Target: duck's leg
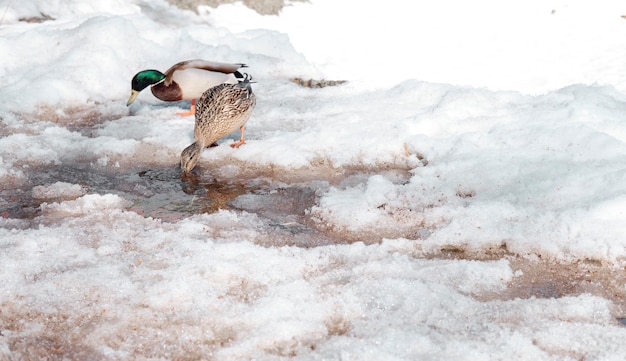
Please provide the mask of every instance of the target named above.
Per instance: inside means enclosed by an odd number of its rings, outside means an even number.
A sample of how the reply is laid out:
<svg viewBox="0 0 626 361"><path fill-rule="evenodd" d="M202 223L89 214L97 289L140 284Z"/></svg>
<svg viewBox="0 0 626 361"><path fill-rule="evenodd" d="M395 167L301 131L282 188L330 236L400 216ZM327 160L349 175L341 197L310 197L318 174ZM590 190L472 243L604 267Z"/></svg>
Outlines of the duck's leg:
<svg viewBox="0 0 626 361"><path fill-rule="evenodd" d="M238 148L242 145L246 143L244 139L244 126L240 126L241 136L239 141L232 144L230 146L234 148Z"/></svg>
<svg viewBox="0 0 626 361"><path fill-rule="evenodd" d="M191 104L190 110L186 112L177 112L178 115L182 116L186 116L195 115L195 110L196 98L192 99Z"/></svg>

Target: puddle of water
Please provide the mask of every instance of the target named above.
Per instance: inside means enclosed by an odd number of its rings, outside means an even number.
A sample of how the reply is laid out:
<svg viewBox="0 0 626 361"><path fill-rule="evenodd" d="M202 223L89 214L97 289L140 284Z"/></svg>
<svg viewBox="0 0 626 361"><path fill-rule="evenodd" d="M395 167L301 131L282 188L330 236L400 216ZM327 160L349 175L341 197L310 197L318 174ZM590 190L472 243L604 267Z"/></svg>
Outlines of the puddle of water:
<svg viewBox="0 0 626 361"><path fill-rule="evenodd" d="M512 253L504 246L470 251L461 247L450 247L442 248L438 254L425 254L418 250L415 256L419 258L436 259L471 260L484 261L506 259L510 262L511 268L516 274L504 290L496 292L489 292L476 297L480 301L540 298L557 298L590 294L604 298L612 301L615 307L614 312L617 321L626 326L626 274L626 267L606 264L596 260L584 260L566 263L551 259L544 259L540 257L530 258Z"/></svg>
<svg viewBox="0 0 626 361"><path fill-rule="evenodd" d="M222 210L234 209L229 203L239 196L250 193L265 192L269 186L268 182L261 180L204 178L193 174L189 176L182 175L176 166L171 169L149 170L137 172L138 181L127 192L126 197L130 196L134 203L131 209L146 216L157 217L167 221L173 221L186 217L191 214L212 213Z"/></svg>
<svg viewBox="0 0 626 361"><path fill-rule="evenodd" d="M240 180L192 177L181 177L177 167L125 170L119 172L97 169L87 165L61 166L38 168L27 172L28 183L19 189L1 190L0 196L4 201L2 216L13 218L31 220L40 214L40 205L45 202L63 201L68 199L37 199L33 197L32 191L35 186L63 182L82 185L90 193L119 195L131 203L130 209L147 217L157 217L167 221L175 221L193 214L216 212L220 209L234 209L228 204L235 198L246 193L259 192L269 184L261 180Z"/></svg>
<svg viewBox="0 0 626 361"><path fill-rule="evenodd" d="M617 315L616 320L626 326L626 288L624 282L626 278L626 268L606 265L591 261L584 261L569 263L559 263L553 260L528 260L518 256L507 256L513 269L517 274L504 291L484 295L480 298L484 300L498 299L503 300L538 298L559 298L569 296L575 296L583 294L590 294L611 300L615 306L614 314Z"/></svg>

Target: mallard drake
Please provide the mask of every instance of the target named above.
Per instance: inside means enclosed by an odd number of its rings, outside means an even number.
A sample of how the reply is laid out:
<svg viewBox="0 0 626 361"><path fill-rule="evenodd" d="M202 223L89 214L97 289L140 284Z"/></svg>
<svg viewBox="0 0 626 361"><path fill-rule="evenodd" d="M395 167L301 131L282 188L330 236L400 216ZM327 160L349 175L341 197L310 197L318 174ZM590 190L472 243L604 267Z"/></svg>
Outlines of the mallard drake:
<svg viewBox="0 0 626 361"><path fill-rule="evenodd" d="M140 71L131 80L131 94L127 103L128 107L142 90L149 86L154 96L162 101L170 101L191 100L191 107L189 112L179 112L180 115L194 115L196 99L200 97L204 91L217 85L225 83L235 84L244 77L238 70L247 66L240 63L230 64L195 59L180 62L172 66L164 73L152 69Z"/></svg>
<svg viewBox="0 0 626 361"><path fill-rule="evenodd" d="M245 143L244 134L245 126L256 104L256 97L251 88L251 78L246 73L244 78L236 84L222 84L209 89L203 93L197 104L197 109L195 115L194 142L183 150L181 154L181 169L188 173L196 166L199 160L201 151L219 139L239 129L241 133L240 140L230 145L235 149Z"/></svg>

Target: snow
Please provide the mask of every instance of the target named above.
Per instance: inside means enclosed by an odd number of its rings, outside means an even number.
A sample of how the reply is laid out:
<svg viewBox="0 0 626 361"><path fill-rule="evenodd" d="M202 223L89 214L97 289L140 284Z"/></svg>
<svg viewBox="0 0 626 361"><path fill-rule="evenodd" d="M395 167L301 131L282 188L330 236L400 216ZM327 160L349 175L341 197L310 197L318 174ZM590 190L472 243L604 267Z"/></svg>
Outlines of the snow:
<svg viewBox="0 0 626 361"><path fill-rule="evenodd" d="M383 6L376 3L365 5L356 0L342 0L340 6L329 0L317 0L314 8L296 4L285 8L279 16L262 16L236 5L222 5L219 11L209 13L209 19L236 32L258 27L275 29L288 33L294 47L325 72L329 78L345 78L376 81L376 85L392 86L407 78L432 82L516 90L535 93L551 90L576 83L606 83L614 85L623 91L625 65L617 60L624 57L623 42L618 34L624 35L623 16L624 5L618 1L610 0L601 4L553 0L510 3L493 0L480 0L468 2L445 0L432 4L407 4L397 0Z"/></svg>
<svg viewBox="0 0 626 361"><path fill-rule="evenodd" d="M193 359L402 360L425 359L620 360L626 355L622 274L626 265L626 33L626 6L620 2L538 1L510 4L493 0L389 3L321 0L288 3L279 15L260 15L239 3L199 8L196 14L163 1L6 1L0 2L0 51L2 55L0 100L0 359ZM205 152L192 179L180 178L177 164L181 150L193 141L193 119L174 115L189 103L165 104L145 90L130 108L125 106L132 75L145 68L165 69L180 60L197 58L247 64L259 102L246 128L247 144L236 150L226 146L240 136L233 133ZM348 80L346 84L318 89L300 87L290 78ZM530 282L531 287L546 287L549 296L514 291Z"/></svg>
<svg viewBox="0 0 626 361"><path fill-rule="evenodd" d="M33 198L38 199L72 198L77 198L85 194L86 190L83 186L76 184L71 184L64 182L55 182L57 183L46 185L41 185L33 187L32 194L33 192Z"/></svg>

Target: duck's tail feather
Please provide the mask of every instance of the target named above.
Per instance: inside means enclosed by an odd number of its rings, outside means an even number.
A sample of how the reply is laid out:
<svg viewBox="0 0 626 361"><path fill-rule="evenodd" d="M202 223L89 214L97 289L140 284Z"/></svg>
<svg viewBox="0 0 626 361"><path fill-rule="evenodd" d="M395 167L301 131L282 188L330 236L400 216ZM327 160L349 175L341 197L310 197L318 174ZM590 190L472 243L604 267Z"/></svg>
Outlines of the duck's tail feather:
<svg viewBox="0 0 626 361"><path fill-rule="evenodd" d="M256 82L252 81L252 76L246 73L244 73L243 79L240 79L237 85L240 87L248 89L247 90L247 97L248 97L253 93L252 90L251 84Z"/></svg>
<svg viewBox="0 0 626 361"><path fill-rule="evenodd" d="M238 83L242 86L249 86L249 84L256 83L256 82L252 80L252 76L247 73L243 73L242 78L240 79L238 79Z"/></svg>

